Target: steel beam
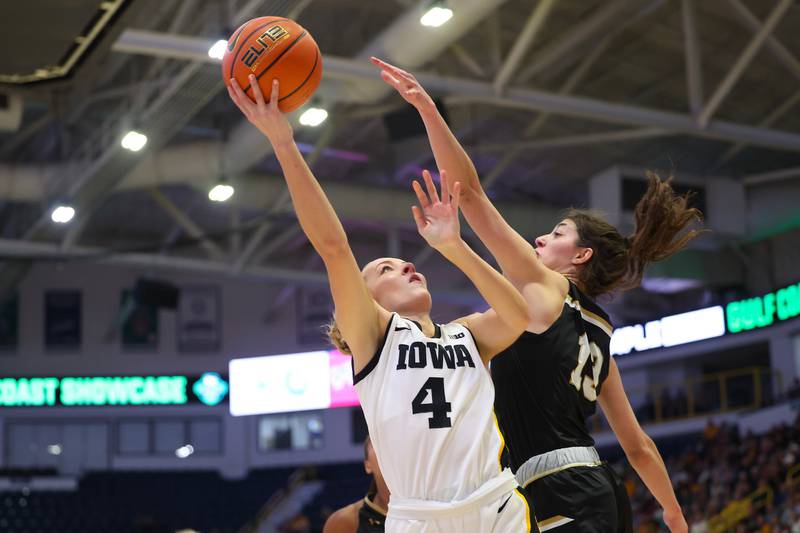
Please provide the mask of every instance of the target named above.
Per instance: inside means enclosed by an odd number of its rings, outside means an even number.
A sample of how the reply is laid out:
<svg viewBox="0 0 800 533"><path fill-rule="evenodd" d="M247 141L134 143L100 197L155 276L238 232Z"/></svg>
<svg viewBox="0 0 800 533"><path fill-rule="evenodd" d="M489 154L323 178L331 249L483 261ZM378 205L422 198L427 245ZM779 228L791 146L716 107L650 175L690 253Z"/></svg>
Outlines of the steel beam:
<svg viewBox="0 0 800 533"><path fill-rule="evenodd" d="M767 38L765 47L769 49L778 60L783 63L796 78L800 79L800 60L773 35L770 34ZM750 28L754 33L758 33L762 27L762 22L739 0L729 0L729 3L733 6L736 13L742 20L744 24Z"/></svg>
<svg viewBox="0 0 800 533"><path fill-rule="evenodd" d="M534 42L555 4L555 0L540 0L531 13L526 23L501 67L494 80L494 89L497 94L501 94L509 81L518 68L523 56Z"/></svg>
<svg viewBox="0 0 800 533"><path fill-rule="evenodd" d="M588 145L610 142L616 142L668 136L669 132L659 128L638 128L636 129L618 130L543 139L539 139L510 143L485 144L472 147L468 149L476 152L502 152L507 150L520 151L530 151Z"/></svg>
<svg viewBox="0 0 800 533"><path fill-rule="evenodd" d="M703 90L701 60L700 48L698 42L695 15L695 7L694 0L682 0L682 15L684 42L684 46L689 107L692 116L697 117L702 110L703 102Z"/></svg>
<svg viewBox="0 0 800 533"><path fill-rule="evenodd" d="M494 105L550 112L608 122L667 129L675 133L680 133L735 142L742 142L791 151L800 151L800 135L716 120L710 121L705 129L699 127L691 117L685 114L601 101L588 98L562 95L532 89L510 88L504 97L497 97L490 83L421 72L415 75L430 92L468 97ZM375 74L374 67L365 61L328 56L325 59L326 74L332 79L359 80L362 84L366 79L376 83L382 83ZM166 44L151 34L146 50L140 38L136 47L140 53L155 49L160 54L167 54ZM119 50L128 50L129 37L137 35L135 30L126 30L114 46ZM202 41L207 45L208 41L202 39L184 38L193 41ZM213 61L203 52L206 60Z"/></svg>
<svg viewBox="0 0 800 533"><path fill-rule="evenodd" d="M152 188L148 192L157 204L188 234L193 238L199 241L200 244L212 258L219 260L223 258L223 251L214 243L207 238L201 228L196 224L179 208L157 188Z"/></svg>
<svg viewBox="0 0 800 533"><path fill-rule="evenodd" d="M708 101L698 117L698 123L700 127L705 128L715 112L729 93L764 43L767 38L777 25L786 11L792 4L794 0L780 0L757 33L752 39Z"/></svg>
<svg viewBox="0 0 800 533"><path fill-rule="evenodd" d="M458 61L473 74L479 77L486 77L486 72L481 64L476 61L459 43L454 43L450 48L450 50Z"/></svg>
<svg viewBox="0 0 800 533"><path fill-rule="evenodd" d="M743 178L743 183L747 186L761 185L767 183L786 180L791 178L800 177L800 167L793 167L769 172L749 175Z"/></svg>
<svg viewBox="0 0 800 533"><path fill-rule="evenodd" d="M528 81L554 64L561 61L577 48L593 37L604 28L611 27L620 20L620 13L634 2L627 0L609 0L600 4L602 5L589 18L576 26L553 43L536 54L536 60L523 69L517 77L518 82L523 83Z"/></svg>
<svg viewBox="0 0 800 533"><path fill-rule="evenodd" d="M757 125L765 128L771 126L796 106L800 101L800 90L786 100L762 120ZM738 154L741 150L747 146L747 143L741 142L730 147L714 164L713 169L718 169L720 166L729 161Z"/></svg>

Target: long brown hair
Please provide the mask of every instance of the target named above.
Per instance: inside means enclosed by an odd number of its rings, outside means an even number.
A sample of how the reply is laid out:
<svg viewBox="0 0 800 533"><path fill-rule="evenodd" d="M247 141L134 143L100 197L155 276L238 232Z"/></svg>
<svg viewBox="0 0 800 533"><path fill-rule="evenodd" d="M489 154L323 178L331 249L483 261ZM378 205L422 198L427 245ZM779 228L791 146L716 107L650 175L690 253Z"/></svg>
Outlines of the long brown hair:
<svg viewBox="0 0 800 533"><path fill-rule="evenodd" d="M342 353L352 355L352 353L347 343L344 339L333 316L330 321L324 328L325 332L329 339L332 345Z"/></svg>
<svg viewBox="0 0 800 533"><path fill-rule="evenodd" d="M664 181L654 172L648 171L648 189L635 207L635 229L631 236L625 237L613 226L607 222L598 214L590 210L574 209L567 211L565 217L573 221L578 229L578 246L591 248L594 253L578 274L582 290L592 298L618 289L627 290L640 285L647 263L664 260L681 249L702 231L697 229L685 230L693 221L702 222L702 214L698 209L688 207L689 195L678 196L671 186L672 176Z"/></svg>

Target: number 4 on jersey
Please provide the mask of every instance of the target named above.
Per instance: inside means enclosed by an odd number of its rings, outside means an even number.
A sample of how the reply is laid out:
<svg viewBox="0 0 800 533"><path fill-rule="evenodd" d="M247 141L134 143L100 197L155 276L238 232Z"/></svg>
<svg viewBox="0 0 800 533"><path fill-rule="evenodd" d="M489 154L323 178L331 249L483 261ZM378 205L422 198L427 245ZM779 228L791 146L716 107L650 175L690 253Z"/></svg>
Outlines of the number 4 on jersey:
<svg viewBox="0 0 800 533"><path fill-rule="evenodd" d="M578 364L571 374L570 383L580 392L582 391L584 396L588 401L593 402L597 400L597 388L604 358L601 350L594 342L590 342L585 332L579 339L579 345ZM591 355L591 364L592 376L584 375L584 368L590 357Z"/></svg>
<svg viewBox="0 0 800 533"><path fill-rule="evenodd" d="M451 410L451 403L446 401L444 386L444 378L438 377L439 378L432 377L428 379L412 401L412 414L427 413L432 413L433 417L429 418L429 428L444 428L451 427L451 419L447 415ZM427 397L427 391L430 391L431 402L424 403Z"/></svg>

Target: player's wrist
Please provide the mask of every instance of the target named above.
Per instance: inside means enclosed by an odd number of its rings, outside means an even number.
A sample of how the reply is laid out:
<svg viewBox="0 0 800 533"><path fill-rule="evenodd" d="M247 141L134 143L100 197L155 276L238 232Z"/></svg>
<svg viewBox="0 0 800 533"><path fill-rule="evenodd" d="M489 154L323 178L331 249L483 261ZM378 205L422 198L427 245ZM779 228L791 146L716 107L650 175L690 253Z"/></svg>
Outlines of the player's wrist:
<svg viewBox="0 0 800 533"><path fill-rule="evenodd" d="M463 256L467 249L466 243L460 236L456 239L455 239L433 245L434 248L448 259L453 260L457 259L462 256Z"/></svg>

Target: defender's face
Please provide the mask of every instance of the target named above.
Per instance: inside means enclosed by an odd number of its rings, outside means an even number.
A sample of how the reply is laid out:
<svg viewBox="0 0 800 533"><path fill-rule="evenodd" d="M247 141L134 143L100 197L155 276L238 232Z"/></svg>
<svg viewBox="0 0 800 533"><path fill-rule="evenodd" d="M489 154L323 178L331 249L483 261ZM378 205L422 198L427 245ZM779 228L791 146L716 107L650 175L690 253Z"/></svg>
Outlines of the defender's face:
<svg viewBox="0 0 800 533"><path fill-rule="evenodd" d="M557 272L567 272L575 266L575 259L580 256L582 251L587 249L578 246L579 237L575 223L569 219L564 219L558 223L550 233L539 236L535 241L535 252L544 265Z"/></svg>
<svg viewBox="0 0 800 533"><path fill-rule="evenodd" d="M424 313L429 311L431 306L431 298L427 288L427 283L425 277L416 271L413 264L396 258L381 258L371 262L365 266L362 272L368 288L374 299L383 307L389 311L401 313Z"/></svg>

